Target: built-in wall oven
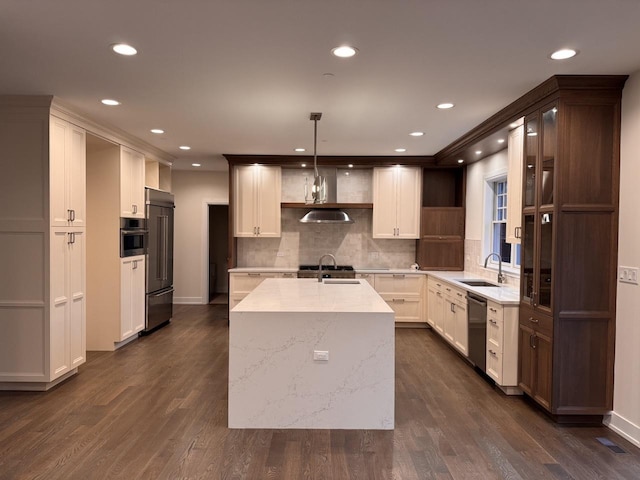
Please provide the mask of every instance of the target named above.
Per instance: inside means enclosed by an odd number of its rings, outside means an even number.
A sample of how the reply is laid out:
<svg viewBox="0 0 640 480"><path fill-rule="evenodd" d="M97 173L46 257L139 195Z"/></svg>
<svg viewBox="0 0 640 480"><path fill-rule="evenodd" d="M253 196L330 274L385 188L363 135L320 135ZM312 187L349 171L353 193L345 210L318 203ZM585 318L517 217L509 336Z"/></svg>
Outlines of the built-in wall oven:
<svg viewBox="0 0 640 480"><path fill-rule="evenodd" d="M125 257L141 255L145 255L147 252L147 237L148 233L146 219L136 218L120 218L120 256Z"/></svg>

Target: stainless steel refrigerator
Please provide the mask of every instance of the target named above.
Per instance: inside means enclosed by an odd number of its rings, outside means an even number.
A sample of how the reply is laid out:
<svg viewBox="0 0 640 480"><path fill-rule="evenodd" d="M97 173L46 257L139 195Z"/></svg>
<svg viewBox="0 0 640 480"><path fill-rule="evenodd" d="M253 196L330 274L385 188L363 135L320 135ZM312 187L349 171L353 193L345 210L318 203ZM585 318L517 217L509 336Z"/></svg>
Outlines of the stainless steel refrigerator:
<svg viewBox="0 0 640 480"><path fill-rule="evenodd" d="M146 288L146 319L144 332L148 332L161 325L168 323L172 319L173 305L173 245L174 223L174 196L170 193L146 187L146 215L148 232L147 253Z"/></svg>

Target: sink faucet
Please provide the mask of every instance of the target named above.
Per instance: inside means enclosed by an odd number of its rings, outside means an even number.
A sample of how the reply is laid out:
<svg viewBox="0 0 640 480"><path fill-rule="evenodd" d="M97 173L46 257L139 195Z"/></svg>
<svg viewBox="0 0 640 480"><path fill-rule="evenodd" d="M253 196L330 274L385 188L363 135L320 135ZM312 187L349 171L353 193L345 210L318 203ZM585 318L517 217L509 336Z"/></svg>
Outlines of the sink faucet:
<svg viewBox="0 0 640 480"><path fill-rule="evenodd" d="M485 269L487 266L488 260L493 256L497 256L499 263L499 270L497 279L498 283L506 283L506 277L502 272L502 266L501 257L498 253L492 252L494 253L490 253L485 259L484 264Z"/></svg>
<svg viewBox="0 0 640 480"><path fill-rule="evenodd" d="M319 261L318 274L318 282L322 282L322 262L325 257L330 257L333 261L334 266L337 266L337 262L335 257L331 254L325 254L320 257Z"/></svg>

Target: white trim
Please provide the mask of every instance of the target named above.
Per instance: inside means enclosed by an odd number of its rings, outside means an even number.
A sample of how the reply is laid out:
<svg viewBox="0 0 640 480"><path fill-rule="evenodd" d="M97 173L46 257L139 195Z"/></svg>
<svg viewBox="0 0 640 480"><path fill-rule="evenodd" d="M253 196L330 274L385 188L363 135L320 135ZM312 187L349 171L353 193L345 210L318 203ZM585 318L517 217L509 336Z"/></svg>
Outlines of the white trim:
<svg viewBox="0 0 640 480"><path fill-rule="evenodd" d="M201 297L174 297L174 299L173 303L176 304L197 305L199 305L203 304L202 299Z"/></svg>
<svg viewBox="0 0 640 480"><path fill-rule="evenodd" d="M202 215L201 248L201 252L200 265L202 266L201 275L201 297L199 302L191 302L187 301L181 302L174 300L174 303L194 303L207 304L209 303L208 294L208 280L209 282L208 267L204 269L204 266L209 264L209 210L209 205L219 205L228 206L230 202L222 202L218 200L204 199L202 201ZM198 298L196 297L183 297L185 300L191 298Z"/></svg>
<svg viewBox="0 0 640 480"><path fill-rule="evenodd" d="M640 426L623 417L615 412L611 412L607 417L606 415L603 423L611 429L638 447L640 447Z"/></svg>

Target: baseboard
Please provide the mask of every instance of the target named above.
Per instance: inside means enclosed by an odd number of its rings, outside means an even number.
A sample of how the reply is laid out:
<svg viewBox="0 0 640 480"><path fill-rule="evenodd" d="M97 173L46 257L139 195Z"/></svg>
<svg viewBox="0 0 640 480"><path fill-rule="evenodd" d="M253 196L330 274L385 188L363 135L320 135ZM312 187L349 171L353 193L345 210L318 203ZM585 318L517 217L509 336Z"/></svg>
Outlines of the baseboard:
<svg viewBox="0 0 640 480"><path fill-rule="evenodd" d="M176 304L197 305L201 305L203 304L202 299L202 297L174 297L173 299L173 303Z"/></svg>
<svg viewBox="0 0 640 480"><path fill-rule="evenodd" d="M610 415L606 416L603 423L607 426L630 442L640 448L640 426L635 424L627 419L613 412Z"/></svg>

